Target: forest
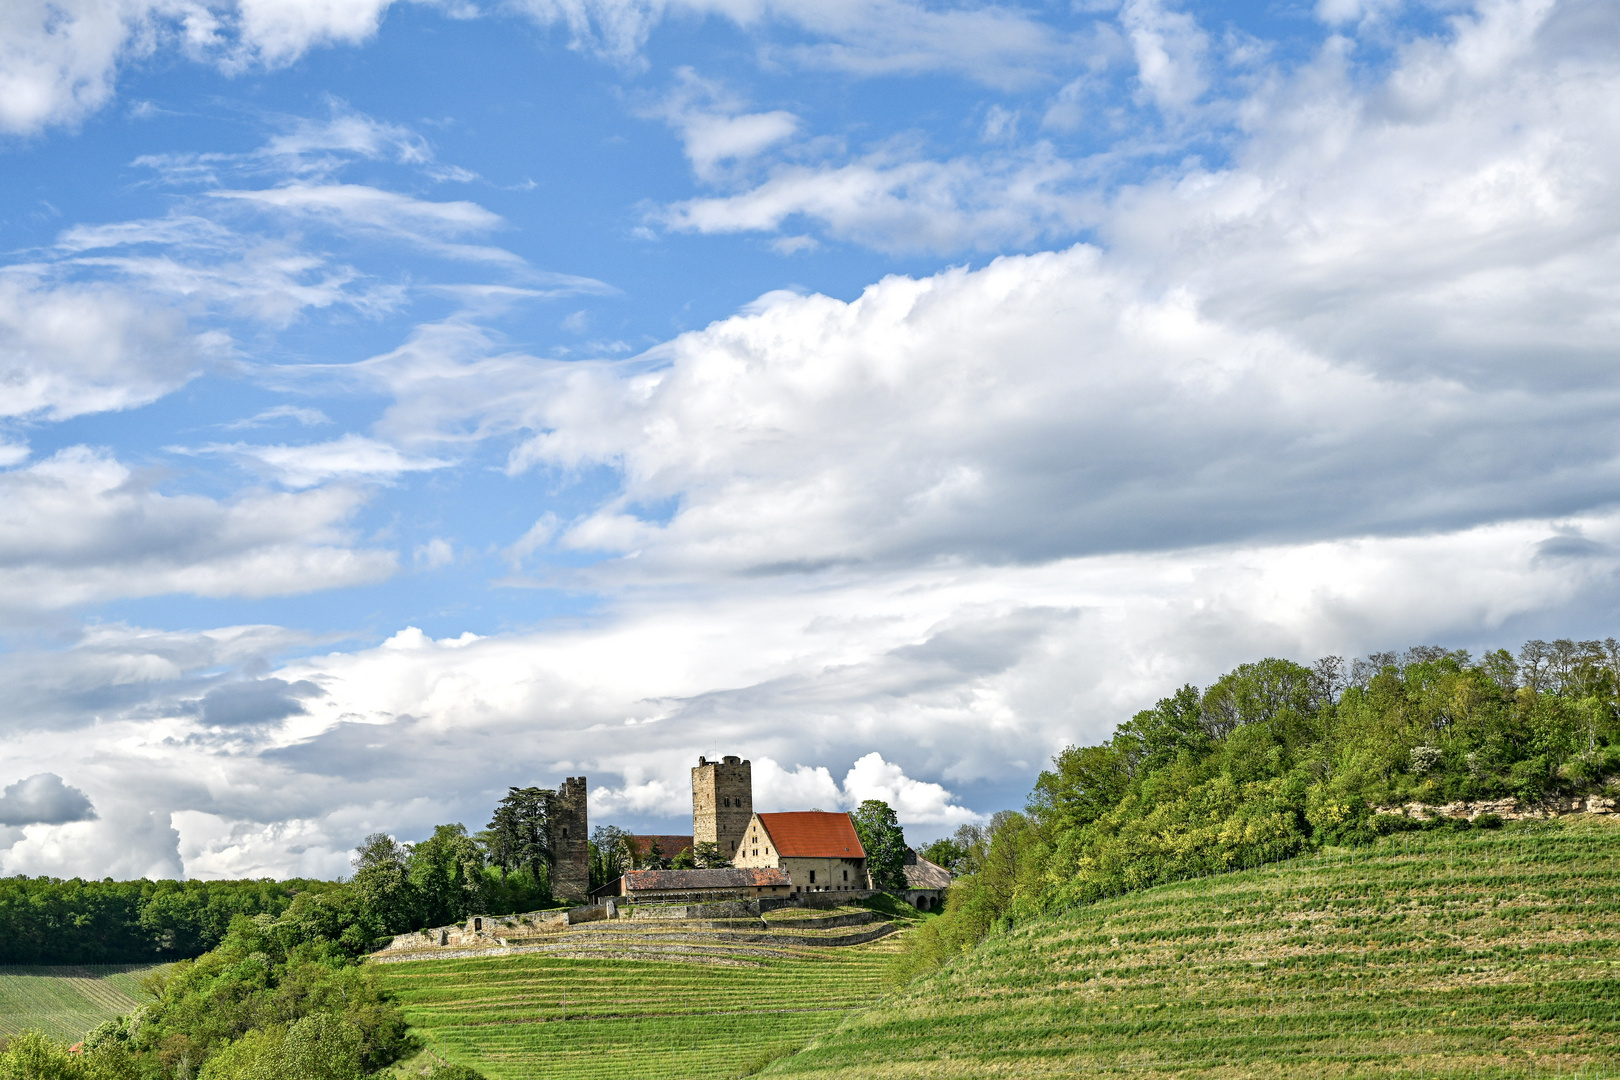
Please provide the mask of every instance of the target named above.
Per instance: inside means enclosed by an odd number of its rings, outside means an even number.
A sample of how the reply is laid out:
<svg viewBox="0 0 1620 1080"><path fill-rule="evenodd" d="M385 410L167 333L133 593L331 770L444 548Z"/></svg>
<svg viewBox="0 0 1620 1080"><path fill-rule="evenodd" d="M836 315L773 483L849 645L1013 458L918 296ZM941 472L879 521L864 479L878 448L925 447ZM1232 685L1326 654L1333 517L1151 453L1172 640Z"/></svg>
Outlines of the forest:
<svg viewBox="0 0 1620 1080"><path fill-rule="evenodd" d="M1482 656L1431 646L1375 654L1350 664L1331 656L1308 666L1275 657L1244 664L1203 689L1185 685L1120 725L1106 743L1065 748L1038 778L1024 812L1002 811L985 826L968 826L923 852L959 873L942 917L922 927L893 975L900 982L932 969L997 929L1139 888L1273 862L1329 845L1355 845L1394 831L1436 828L1489 828L1502 823L1496 813L1480 813L1472 822L1428 812L1409 817L1400 806L1510 799L1525 807L1606 790L1620 774L1620 641L1530 640L1515 654L1500 648Z"/></svg>

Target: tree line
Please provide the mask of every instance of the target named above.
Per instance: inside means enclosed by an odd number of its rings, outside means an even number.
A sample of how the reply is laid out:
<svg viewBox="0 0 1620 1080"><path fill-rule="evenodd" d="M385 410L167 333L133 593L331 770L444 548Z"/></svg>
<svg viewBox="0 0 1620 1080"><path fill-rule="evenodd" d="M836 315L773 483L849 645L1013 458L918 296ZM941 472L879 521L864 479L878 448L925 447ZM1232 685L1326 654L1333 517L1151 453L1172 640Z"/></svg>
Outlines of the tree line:
<svg viewBox="0 0 1620 1080"><path fill-rule="evenodd" d="M986 826L967 826L922 853L958 873L943 916L920 928L895 972L901 980L932 969L1000 927L1124 891L1279 860L1328 844L1358 844L1404 829L1495 827L1501 819L1485 813L1472 824L1428 812L1409 817L1399 806L1510 799L1526 805L1613 789L1620 779L1620 641L1530 641L1515 654L1500 648L1480 656L1430 645L1374 654L1349 663L1334 655L1308 666L1274 657L1242 665L1203 690L1185 685L1119 726L1103 744L1066 747L1038 778L1024 810L999 812Z"/></svg>

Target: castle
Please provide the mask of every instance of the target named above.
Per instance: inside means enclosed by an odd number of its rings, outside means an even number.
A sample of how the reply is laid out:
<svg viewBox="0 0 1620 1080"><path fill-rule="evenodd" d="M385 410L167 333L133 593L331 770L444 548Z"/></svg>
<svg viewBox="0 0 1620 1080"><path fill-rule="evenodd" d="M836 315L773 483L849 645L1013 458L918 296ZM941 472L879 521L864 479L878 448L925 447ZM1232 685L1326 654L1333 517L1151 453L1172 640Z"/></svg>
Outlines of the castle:
<svg viewBox="0 0 1620 1080"><path fill-rule="evenodd" d="M705 844L731 865L728 869L634 870L594 891L590 889L585 777L570 777L551 799L549 815L553 895L574 904L614 897L667 900L726 897L801 896L824 893L869 895L873 890L864 851L849 814L815 810L773 813L754 812L750 761L730 754L714 762L702 756L691 770L693 834L631 837L632 853L638 862L653 852L667 859L687 850L702 855ZM908 900L929 907L941 899L950 874L907 851ZM924 880L930 868L942 881Z"/></svg>

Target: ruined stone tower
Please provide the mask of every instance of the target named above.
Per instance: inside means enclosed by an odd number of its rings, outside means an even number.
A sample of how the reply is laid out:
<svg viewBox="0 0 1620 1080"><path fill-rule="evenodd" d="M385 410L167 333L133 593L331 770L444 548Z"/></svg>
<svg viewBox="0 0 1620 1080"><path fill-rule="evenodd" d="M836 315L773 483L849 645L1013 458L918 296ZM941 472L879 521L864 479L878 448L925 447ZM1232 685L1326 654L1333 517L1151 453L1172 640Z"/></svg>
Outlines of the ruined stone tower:
<svg viewBox="0 0 1620 1080"><path fill-rule="evenodd" d="M735 855L753 812L752 801L751 766L749 761L728 755L719 762L710 762L702 756L692 772L694 846L708 841L716 843L722 855L729 859Z"/></svg>
<svg viewBox="0 0 1620 1080"><path fill-rule="evenodd" d="M586 902L589 892L589 864L586 777L568 777L549 801L547 818L552 892L556 899L578 904Z"/></svg>

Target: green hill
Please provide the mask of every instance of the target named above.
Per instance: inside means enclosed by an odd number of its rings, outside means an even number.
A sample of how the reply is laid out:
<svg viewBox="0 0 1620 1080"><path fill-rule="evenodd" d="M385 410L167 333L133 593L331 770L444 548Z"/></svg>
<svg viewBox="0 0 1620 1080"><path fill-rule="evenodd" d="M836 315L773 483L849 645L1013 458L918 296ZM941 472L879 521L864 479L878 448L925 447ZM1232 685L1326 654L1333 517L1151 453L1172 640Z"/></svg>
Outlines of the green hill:
<svg viewBox="0 0 1620 1080"><path fill-rule="evenodd" d="M117 1015L129 1013L151 997L140 986L141 977L156 969L156 965L0 966L0 1039L31 1029L38 1029L69 1044L82 1038L86 1032Z"/></svg>
<svg viewBox="0 0 1620 1080"><path fill-rule="evenodd" d="M840 938L872 927L820 926L874 913L859 909L819 912L790 909L771 913L767 934L758 919L727 922L628 919L587 924L518 946L536 950L527 954L376 963L373 976L397 996L414 1031L427 1045L426 1057L472 1066L493 1080L677 1079L744 1076L834 1027L851 1011L876 1001L902 935L851 945L834 945ZM421 1061L401 1066L403 1076L420 1072Z"/></svg>
<svg viewBox="0 0 1620 1080"><path fill-rule="evenodd" d="M1403 833L1362 848L1335 848L1268 867L1165 885L1101 901L997 935L765 1070L767 1076L884 1078L1017 1076L1490 1078L1494 1077L1620 1076L1620 821L1582 816L1488 830Z"/></svg>

